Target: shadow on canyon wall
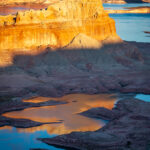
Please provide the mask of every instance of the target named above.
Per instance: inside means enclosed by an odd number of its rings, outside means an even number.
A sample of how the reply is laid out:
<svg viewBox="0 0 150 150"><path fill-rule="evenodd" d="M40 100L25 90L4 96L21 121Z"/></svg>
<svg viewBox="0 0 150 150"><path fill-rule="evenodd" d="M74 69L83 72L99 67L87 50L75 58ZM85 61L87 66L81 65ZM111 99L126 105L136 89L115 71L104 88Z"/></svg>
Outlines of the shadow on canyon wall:
<svg viewBox="0 0 150 150"><path fill-rule="evenodd" d="M23 54L14 56L13 65L0 68L0 96L4 96L21 97L30 94L45 96L61 96L65 94L76 93L84 93L93 94L100 93L123 92L133 92L150 93L149 85L150 85L150 44L148 43L139 43L126 42L118 44L109 44L104 46L98 50L85 49L71 50L61 50L53 51L49 48L37 55L32 56Z"/></svg>

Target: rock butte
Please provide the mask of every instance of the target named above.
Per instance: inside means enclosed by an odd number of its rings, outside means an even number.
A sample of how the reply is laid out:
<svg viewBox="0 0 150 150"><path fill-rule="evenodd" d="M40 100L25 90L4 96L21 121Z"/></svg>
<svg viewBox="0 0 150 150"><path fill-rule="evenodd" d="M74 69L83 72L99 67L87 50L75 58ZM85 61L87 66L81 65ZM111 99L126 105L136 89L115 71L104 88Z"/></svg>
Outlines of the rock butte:
<svg viewBox="0 0 150 150"><path fill-rule="evenodd" d="M115 21L109 17L107 13L105 12L101 1L97 0L77 0L79 1L72 0L68 1L64 0L58 2L51 5L46 9L38 10L33 10L22 12L18 12L16 15L0 16L0 50L13 49L28 49L35 48L39 46L46 46L58 48L63 47L67 45L80 33L84 34L96 40L100 41L108 39L110 40L111 38L115 41L121 41L119 37L116 33L115 25Z"/></svg>

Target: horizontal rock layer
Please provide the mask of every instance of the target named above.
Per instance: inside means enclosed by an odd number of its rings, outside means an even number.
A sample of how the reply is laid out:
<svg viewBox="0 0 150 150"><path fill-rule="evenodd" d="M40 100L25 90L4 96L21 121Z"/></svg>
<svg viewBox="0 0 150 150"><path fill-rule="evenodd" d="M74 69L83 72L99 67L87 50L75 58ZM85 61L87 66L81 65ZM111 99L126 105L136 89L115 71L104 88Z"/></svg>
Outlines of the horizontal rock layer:
<svg viewBox="0 0 150 150"><path fill-rule="evenodd" d="M49 6L47 9L39 10L38 11L32 10L24 12L19 12L15 15L1 16L0 38L0 49L29 49L34 47L43 46L57 47L57 48L66 46L72 41L74 37L81 33L85 34L85 35L100 41L104 40L108 38L116 38L117 40L121 40L116 33L115 25L115 21L113 19L109 18L108 14L104 10L101 1L97 0L85 0L77 1L71 0L73 1L62 1Z"/></svg>

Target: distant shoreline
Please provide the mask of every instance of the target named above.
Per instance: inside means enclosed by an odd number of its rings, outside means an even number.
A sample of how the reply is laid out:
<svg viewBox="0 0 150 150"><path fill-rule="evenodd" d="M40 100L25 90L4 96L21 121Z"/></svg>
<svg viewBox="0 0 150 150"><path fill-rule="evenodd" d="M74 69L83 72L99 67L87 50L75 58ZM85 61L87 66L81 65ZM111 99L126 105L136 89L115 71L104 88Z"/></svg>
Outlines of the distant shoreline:
<svg viewBox="0 0 150 150"><path fill-rule="evenodd" d="M126 7L124 11L123 9L121 10L114 10L110 9L110 10L105 9L106 12L110 14L117 14L130 13L137 13L141 14L139 13L144 14L150 14L150 7L148 6L143 6L139 7Z"/></svg>

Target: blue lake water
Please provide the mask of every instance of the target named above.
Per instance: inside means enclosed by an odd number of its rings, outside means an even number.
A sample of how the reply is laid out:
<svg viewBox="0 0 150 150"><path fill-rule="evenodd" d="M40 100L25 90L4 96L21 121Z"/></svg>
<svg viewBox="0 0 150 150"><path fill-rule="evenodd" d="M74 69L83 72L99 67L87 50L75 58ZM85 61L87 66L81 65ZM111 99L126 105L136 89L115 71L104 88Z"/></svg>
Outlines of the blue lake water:
<svg viewBox="0 0 150 150"><path fill-rule="evenodd" d="M130 4L132 3L128 4L129 3L125 4L108 4L104 3L103 5L105 9L112 9L116 10L123 9L129 7L137 7L150 6L150 3L134 3Z"/></svg>
<svg viewBox="0 0 150 150"><path fill-rule="evenodd" d="M111 107L115 100L113 98L112 100L106 97L101 99L95 99L95 102L92 96L92 101L87 100L88 104L86 102L83 104L79 103L74 104L70 103L69 107L66 107L69 105L59 106L55 112L55 108L40 108L38 113L38 109L29 109L26 111L22 111L11 114L12 116L21 115L24 117L22 118L29 117L29 119L35 118L33 119L36 120L38 115L40 121L44 115L45 120L48 118L52 119L52 116L47 114L57 114L57 120L63 118L66 122L60 125L44 126L26 129L19 129L8 127L0 128L0 149L11 150L27 150L31 148L43 148L51 150L57 150L61 148L56 148L52 146L47 145L35 139L42 137L54 137L55 135L67 133L65 132L70 131L77 131L75 130L83 131L87 131L92 129L96 129L106 124L100 120L96 120L88 119L84 117L75 116L73 111L79 111L78 109L80 108L80 111L85 111L87 108L104 106ZM124 40L129 41L146 42L150 42L150 35L143 32L144 31L150 31L150 14L109 14L116 22L116 29L119 36ZM145 4L125 4L121 5L113 4L103 4L106 9L112 8L110 9L120 9L124 7L150 6L150 4L143 3ZM150 101L150 95L136 94L136 98L146 101ZM72 111L72 116L64 115L71 113ZM82 101L85 101L82 99L87 99L81 96ZM67 122L67 119L70 120L70 122ZM33 112L32 114L31 116L31 112ZM74 101L74 96L73 99Z"/></svg>
<svg viewBox="0 0 150 150"><path fill-rule="evenodd" d="M146 42L150 42L150 34L147 34L143 32L146 31L150 31L150 14L110 14L109 16L115 20L116 24L116 30L118 35L124 40L129 41Z"/></svg>
<svg viewBox="0 0 150 150"><path fill-rule="evenodd" d="M57 150L61 148L56 148L52 146L50 146L41 142L37 140L36 139L40 137L45 137L45 138L49 137L53 137L56 135L50 135L46 132L48 131L37 131L33 133L35 134L31 133L23 133L17 132L19 131L15 128L10 128L12 129L6 129L0 130L0 149L3 150L29 150L31 148L40 148L52 150Z"/></svg>
<svg viewBox="0 0 150 150"><path fill-rule="evenodd" d="M150 95L141 94L137 94L135 97L135 98L148 102L150 102Z"/></svg>
<svg viewBox="0 0 150 150"><path fill-rule="evenodd" d="M79 113L94 107L105 107L109 109L113 107L115 102L117 98L114 94L99 94L95 95L79 94L72 94L59 98L51 98L54 100L58 100L65 101L69 102L66 104L54 106L48 106L36 108L28 108L24 110L20 111L15 111L6 113L3 115L8 117L15 118L21 118L30 119L35 121L48 122L55 122L59 120L63 120L63 122L58 124L46 124L38 127L26 128L16 128L7 126L3 127L0 128L0 149L4 150L28 150L31 148L43 148L51 150L57 150L61 148L56 148L52 146L47 145L37 140L37 138L40 138L53 137L57 135L65 134L69 133L73 131L94 131L100 128L106 124L108 122L100 119L94 119L83 116L78 114ZM26 100L29 102L35 102L37 103L41 101L49 100L50 98L37 97L37 98Z"/></svg>
<svg viewBox="0 0 150 150"><path fill-rule="evenodd" d="M116 29L119 36L124 40L129 41L146 42L150 42L150 34L147 34L143 32L146 31L150 31L150 14L109 14L109 16L115 20L116 24ZM150 3L145 3L141 4L103 4L104 8L107 9L123 9L125 7L133 7L146 6L150 6Z"/></svg>

